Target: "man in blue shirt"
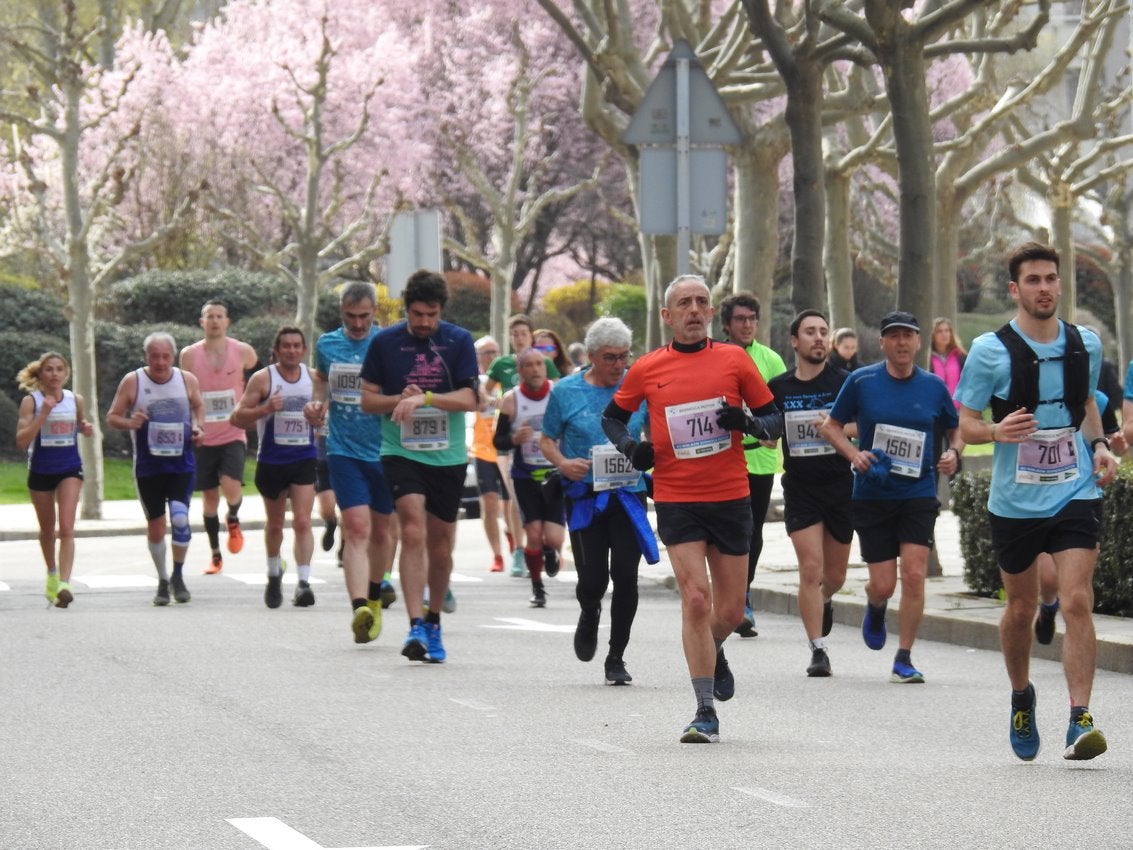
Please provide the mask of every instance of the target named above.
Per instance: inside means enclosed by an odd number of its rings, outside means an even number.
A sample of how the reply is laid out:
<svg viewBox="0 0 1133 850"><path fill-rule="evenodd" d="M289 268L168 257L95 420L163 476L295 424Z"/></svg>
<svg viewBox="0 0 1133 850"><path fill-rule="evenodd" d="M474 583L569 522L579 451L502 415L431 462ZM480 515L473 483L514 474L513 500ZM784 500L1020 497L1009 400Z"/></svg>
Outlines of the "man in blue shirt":
<svg viewBox="0 0 1133 850"><path fill-rule="evenodd" d="M899 613L899 643L890 680L899 683L924 683L924 675L912 665L911 651L923 614L925 577L939 508L934 470L949 476L956 472L961 448L955 407L943 381L915 364L921 341L917 319L910 313L898 311L884 315L880 324L882 361L856 370L845 380L821 432L854 470L852 516L862 555L870 571L866 587L867 609L862 628L864 641L870 649L881 650L886 642L885 605L896 589L899 557L902 594ZM856 447L844 433L845 424L856 420L859 438ZM948 446L937 459L932 456L940 433L947 433Z"/></svg>
<svg viewBox="0 0 1133 850"><path fill-rule="evenodd" d="M346 587L354 611L351 626L355 643L371 642L380 634L383 598L392 602L396 595L386 573L392 564L394 544L390 526L394 507L381 462L381 419L361 411L361 364L378 329L374 324L376 297L372 283L355 281L345 285L340 294L341 327L320 336L316 346L316 367L313 371L313 397L305 412L314 427L330 426L325 449L331 486L341 511L343 540L342 563Z"/></svg>
<svg viewBox="0 0 1133 850"><path fill-rule="evenodd" d="M421 270L410 276L403 294L407 319L376 334L362 364L362 411L382 414L382 462L401 527L400 579L411 626L401 653L410 660L442 663L446 657L441 635L439 606L433 605L423 619L423 595L427 582L430 600L444 600L448 590L456 528L467 462L464 413L476 410L480 374L471 333L440 318L448 296L447 287L441 275Z"/></svg>
<svg viewBox="0 0 1133 850"><path fill-rule="evenodd" d="M1089 331L1061 321L1057 315L1061 291L1058 253L1051 247L1031 242L1018 247L1009 259L1009 293L1018 306L1014 319L996 332L983 334L973 342L956 392L964 441L971 444L995 443L989 506L992 536L1008 601L1000 625L1002 647L1012 690L1012 717L1009 737L1015 754L1026 762L1036 757L1040 743L1035 717L1036 692L1028 677L1033 619L1038 597L1037 559L1044 552L1053 556L1066 632L1063 644L1063 662L1071 706L1064 759L1093 759L1108 748L1103 734L1095 728L1088 706L1093 684L1096 651L1092 582L1102 515L1100 486L1111 482L1118 466L1104 435L1095 395L1101 361L1100 339ZM983 421L983 410L991 405L992 422Z"/></svg>

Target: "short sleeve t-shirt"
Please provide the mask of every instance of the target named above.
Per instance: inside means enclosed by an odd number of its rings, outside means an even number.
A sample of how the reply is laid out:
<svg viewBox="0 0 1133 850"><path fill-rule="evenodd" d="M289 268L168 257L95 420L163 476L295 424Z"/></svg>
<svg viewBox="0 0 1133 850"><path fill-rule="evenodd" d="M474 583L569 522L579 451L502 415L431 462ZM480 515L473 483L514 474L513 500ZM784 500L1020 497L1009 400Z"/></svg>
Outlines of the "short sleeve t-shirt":
<svg viewBox="0 0 1133 850"><path fill-rule="evenodd" d="M764 447L751 437L745 437L745 457L749 474L757 475L773 475L779 468L779 450ZM745 349L755 364L765 382L769 384L772 379L786 372L786 367L780 355L772 349L754 340L749 347Z"/></svg>
<svg viewBox="0 0 1133 850"><path fill-rule="evenodd" d="M771 403L773 397L748 354L740 346L708 340L704 347L692 352L681 351L670 344L642 356L627 372L613 399L623 410L636 411L643 401L647 404L651 437L655 447L654 496L655 502L722 502L747 498L750 494L740 432L721 429L716 423L716 414L722 402L738 407L744 401L753 411Z"/></svg>
<svg viewBox="0 0 1133 850"><path fill-rule="evenodd" d="M988 508L993 515L1010 518L1035 518L1052 516L1073 500L1092 500L1102 497L1094 479L1092 453L1080 431L1075 436L1078 475L1075 479L1053 484L1039 484L1016 481L1016 472L1019 462L1019 444L999 443L994 444L993 471ZM982 411L989 406L991 397L1008 398L1011 376L1009 354L996 335L990 332L977 337L970 348L955 396L956 401L971 410ZM1040 359L1039 376L1039 399L1061 399L1063 395L1063 355L1066 346L1065 330L1060 323L1059 337L1051 343L1038 343L1023 335L1024 339ZM1034 414L1040 429L1069 428L1071 421L1070 411L1059 401L1040 404ZM1101 365L1101 342L1095 334L1079 326L1079 331L1089 356L1089 387L1096 387ZM1012 326L1022 335L1013 319Z"/></svg>
<svg viewBox="0 0 1133 850"><path fill-rule="evenodd" d="M559 443L560 452L568 459L589 458L591 448L610 444L601 426L603 412L616 393L617 387L597 387L584 380L588 369L575 373L555 383L542 423L542 434ZM646 413L644 404L631 415L627 428L634 439L639 439ZM645 490L644 481L639 481L631 490L638 492ZM593 483L592 468L583 480L587 483Z"/></svg>
<svg viewBox="0 0 1133 850"><path fill-rule="evenodd" d="M855 472L853 498L886 500L935 497L937 488L933 469L938 435L958 426L958 415L944 383L940 378L918 367L909 378L895 378L888 372L886 362L882 361L853 371L847 378L831 410L830 416L839 423L858 422L858 444L863 450L880 449L886 451L892 461L891 471L882 482Z"/></svg>
<svg viewBox="0 0 1133 850"><path fill-rule="evenodd" d="M380 387L384 395L399 395L411 382L427 392L446 393L460 387L474 387L479 373L472 336L467 330L441 320L436 332L428 339L419 339L409 332L405 320L397 324L380 331L371 342L362 366L361 379ZM394 423L388 415L382 415L382 456L399 456L432 466L456 466L467 462L464 411L444 412L423 407L418 412L434 434L445 431L444 448L426 450L404 445L402 424Z"/></svg>
<svg viewBox="0 0 1133 850"><path fill-rule="evenodd" d="M817 433L817 421L828 412L850 373L828 363L817 376L810 380L800 380L793 370L772 378L768 385L774 396L776 405L783 411L784 420L783 449L784 485L810 486L821 487L840 480L850 481L851 473L849 462L835 451L831 445Z"/></svg>
<svg viewBox="0 0 1133 850"><path fill-rule="evenodd" d="M361 408L361 367L371 341L379 331L375 326L363 339L356 340L348 336L341 327L319 337L316 346L316 368L327 381L328 424L329 432L326 444L326 454L344 456L366 461L376 461L380 459L382 435L380 416L363 412Z"/></svg>

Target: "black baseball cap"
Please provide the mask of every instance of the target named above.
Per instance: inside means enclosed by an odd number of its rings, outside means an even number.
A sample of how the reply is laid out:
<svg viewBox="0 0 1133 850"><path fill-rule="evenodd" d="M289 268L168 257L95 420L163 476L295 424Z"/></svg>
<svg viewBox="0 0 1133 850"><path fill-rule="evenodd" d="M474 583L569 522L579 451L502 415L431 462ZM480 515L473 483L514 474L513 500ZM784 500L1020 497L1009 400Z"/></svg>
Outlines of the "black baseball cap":
<svg viewBox="0 0 1133 850"><path fill-rule="evenodd" d="M894 311L884 315L880 321L880 332L883 336L888 330L902 328L911 330L919 333L920 329L916 318L910 313L902 311Z"/></svg>

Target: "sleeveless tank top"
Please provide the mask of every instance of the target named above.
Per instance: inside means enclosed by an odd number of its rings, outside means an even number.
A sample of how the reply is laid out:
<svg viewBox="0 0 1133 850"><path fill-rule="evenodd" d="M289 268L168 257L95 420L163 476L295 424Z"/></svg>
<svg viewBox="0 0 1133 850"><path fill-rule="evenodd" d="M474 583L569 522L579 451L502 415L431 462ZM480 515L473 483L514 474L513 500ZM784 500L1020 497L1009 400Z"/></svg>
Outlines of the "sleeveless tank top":
<svg viewBox="0 0 1133 850"><path fill-rule="evenodd" d="M130 432L134 447L136 477L144 477L162 474L178 474L195 471L195 464L191 433L191 412L183 372L174 366L170 379L163 383L157 383L150 379L144 367L137 370L137 396L133 409L145 411L149 419L139 430Z"/></svg>
<svg viewBox="0 0 1133 850"><path fill-rule="evenodd" d="M73 393L69 390L64 389L62 399L52 410L32 443L28 446L28 460L29 470L35 473L53 475L66 473L81 469L77 438L78 432L77 407ZM37 415L44 401L43 393L38 390L31 393L34 404L34 411Z"/></svg>
<svg viewBox="0 0 1133 850"><path fill-rule="evenodd" d="M313 431L303 415L303 408L312 398L312 382L308 368L305 364L300 364L300 376L296 381L290 382L283 378L275 364L268 367L269 385L267 398L272 397L279 389L283 398L283 409L259 420L256 425L259 441L258 458L260 462L272 464L287 464L316 458L316 450Z"/></svg>
<svg viewBox="0 0 1133 850"><path fill-rule="evenodd" d="M234 340L226 339L225 355L219 370L210 363L204 339L185 349L187 367L197 376L204 404L204 435L200 445L217 446L237 442L246 443L246 431L231 424L229 417L241 398L245 389L244 368L239 346Z"/></svg>

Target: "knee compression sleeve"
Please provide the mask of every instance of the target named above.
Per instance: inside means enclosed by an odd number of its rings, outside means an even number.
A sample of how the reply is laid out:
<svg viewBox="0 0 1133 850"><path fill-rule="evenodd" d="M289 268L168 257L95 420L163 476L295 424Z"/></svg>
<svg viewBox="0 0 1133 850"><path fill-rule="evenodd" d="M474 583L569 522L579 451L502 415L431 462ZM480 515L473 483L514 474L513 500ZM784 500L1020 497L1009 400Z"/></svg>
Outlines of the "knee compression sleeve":
<svg viewBox="0 0 1133 850"><path fill-rule="evenodd" d="M190 542L191 534L189 519L188 506L180 501L170 500L170 511L172 531L172 539L174 544L185 545Z"/></svg>

